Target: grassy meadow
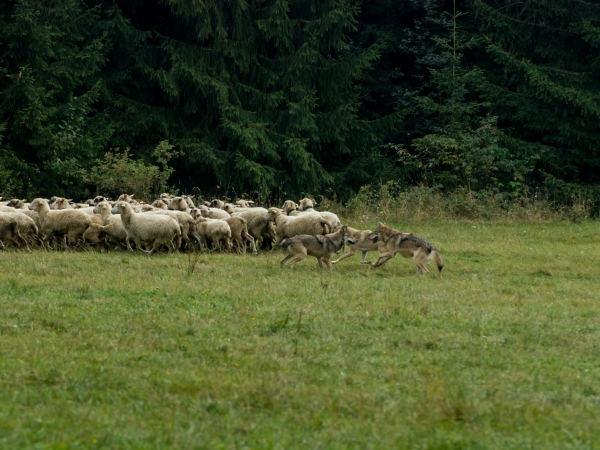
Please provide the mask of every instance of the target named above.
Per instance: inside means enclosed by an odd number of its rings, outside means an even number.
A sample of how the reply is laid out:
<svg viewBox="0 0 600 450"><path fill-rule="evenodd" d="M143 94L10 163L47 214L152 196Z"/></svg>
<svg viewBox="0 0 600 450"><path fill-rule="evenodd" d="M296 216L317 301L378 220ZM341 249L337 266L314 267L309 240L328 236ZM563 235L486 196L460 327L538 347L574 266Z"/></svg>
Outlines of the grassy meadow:
<svg viewBox="0 0 600 450"><path fill-rule="evenodd" d="M426 236L439 249L446 263L442 278L431 263L432 275L415 277L413 262L398 256L379 269L359 265L359 255L329 269L319 270L314 257L283 271L279 267L280 253L241 256L229 255L156 255L149 258L137 252L22 253L7 251L0 253L0 448L116 448L243 449L335 448L388 449L600 449L600 223L586 220L582 223L499 224L475 222L427 222L395 224L398 228Z"/></svg>

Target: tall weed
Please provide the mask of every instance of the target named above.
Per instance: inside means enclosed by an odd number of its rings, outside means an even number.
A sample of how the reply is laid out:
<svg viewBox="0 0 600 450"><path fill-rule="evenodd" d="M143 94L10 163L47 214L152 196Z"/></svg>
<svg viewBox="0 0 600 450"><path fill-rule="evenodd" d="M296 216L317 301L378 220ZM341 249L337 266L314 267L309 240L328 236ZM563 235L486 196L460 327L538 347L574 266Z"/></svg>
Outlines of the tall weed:
<svg viewBox="0 0 600 450"><path fill-rule="evenodd" d="M327 200L322 201L322 206L331 208L350 221L364 227L376 221L393 222L436 220L481 220L497 222L535 222L562 221L579 222L594 216L595 206L594 200L583 195L573 197L569 203L553 201L553 193L548 189L523 189L516 195L493 190L473 191L463 188L450 192L427 186L417 186L403 189L396 183L391 181L378 186L368 185L361 188L358 194L344 205Z"/></svg>

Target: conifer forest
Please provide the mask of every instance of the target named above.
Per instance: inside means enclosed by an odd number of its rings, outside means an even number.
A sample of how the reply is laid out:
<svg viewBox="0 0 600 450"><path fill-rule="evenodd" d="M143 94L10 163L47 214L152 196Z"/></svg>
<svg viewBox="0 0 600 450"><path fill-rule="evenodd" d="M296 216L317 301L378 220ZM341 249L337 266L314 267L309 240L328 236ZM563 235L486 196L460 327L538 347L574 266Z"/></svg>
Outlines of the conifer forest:
<svg viewBox="0 0 600 450"><path fill-rule="evenodd" d="M314 193L345 201L366 185L392 183L399 189L422 185L449 192L461 189L518 196L527 190L550 190L566 203L574 192L582 192L600 203L600 3L587 0L16 0L4 0L0 9L0 197L64 196L79 198L116 191L137 176L151 193L165 189L257 198L262 200Z"/></svg>

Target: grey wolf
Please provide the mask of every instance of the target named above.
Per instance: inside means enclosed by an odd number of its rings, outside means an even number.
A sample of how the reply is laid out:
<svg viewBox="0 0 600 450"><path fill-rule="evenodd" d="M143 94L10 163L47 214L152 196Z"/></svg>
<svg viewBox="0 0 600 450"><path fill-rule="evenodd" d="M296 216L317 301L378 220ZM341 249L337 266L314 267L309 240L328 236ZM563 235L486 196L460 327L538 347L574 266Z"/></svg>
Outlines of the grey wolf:
<svg viewBox="0 0 600 450"><path fill-rule="evenodd" d="M280 263L282 268L288 260L292 259L289 263L290 266L295 263L303 260L308 256L316 256L320 269L324 261L328 268L332 268L330 260L333 254L337 252L343 247L344 243L354 244L355 242L346 224L334 232L326 235L299 235L285 239L280 243L280 247L287 250L289 254Z"/></svg>
<svg viewBox="0 0 600 450"><path fill-rule="evenodd" d="M433 259L435 259L439 272L443 269L444 263L437 249L429 242L423 238L413 234L401 232L384 224L379 222L378 226L368 238L373 242L382 241L385 246L385 252L381 253L378 259L373 265L375 267L381 266L394 257L398 253L404 257L408 258L412 257L417 269L417 273L421 272L425 274L429 272L425 265Z"/></svg>

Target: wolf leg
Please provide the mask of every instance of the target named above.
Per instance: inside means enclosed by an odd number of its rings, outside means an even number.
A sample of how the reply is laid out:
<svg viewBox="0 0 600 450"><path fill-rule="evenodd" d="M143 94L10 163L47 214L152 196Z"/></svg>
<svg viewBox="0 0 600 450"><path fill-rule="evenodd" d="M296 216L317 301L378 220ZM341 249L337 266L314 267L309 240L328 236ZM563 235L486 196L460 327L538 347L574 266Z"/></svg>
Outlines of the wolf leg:
<svg viewBox="0 0 600 450"><path fill-rule="evenodd" d="M361 264L369 264L369 261L366 261L366 257L368 252L366 251L361 251L362 255L361 256Z"/></svg>
<svg viewBox="0 0 600 450"><path fill-rule="evenodd" d="M381 254L380 254L378 259L377 262L372 265L375 267L376 267L380 266L384 264L395 256L391 253L383 253Z"/></svg>
<svg viewBox="0 0 600 450"><path fill-rule="evenodd" d="M333 261L332 260L332 264L336 264L345 259L353 256L356 254L356 250L350 250L348 253L338 258L337 260ZM364 257L363 258L364 260Z"/></svg>
<svg viewBox="0 0 600 450"><path fill-rule="evenodd" d="M305 259L307 255L305 254L297 254L291 262L290 260L289 266L291 267L292 265Z"/></svg>
<svg viewBox="0 0 600 450"><path fill-rule="evenodd" d="M280 267L283 267L287 261L293 257L293 255L292 254L288 254L280 263Z"/></svg>

